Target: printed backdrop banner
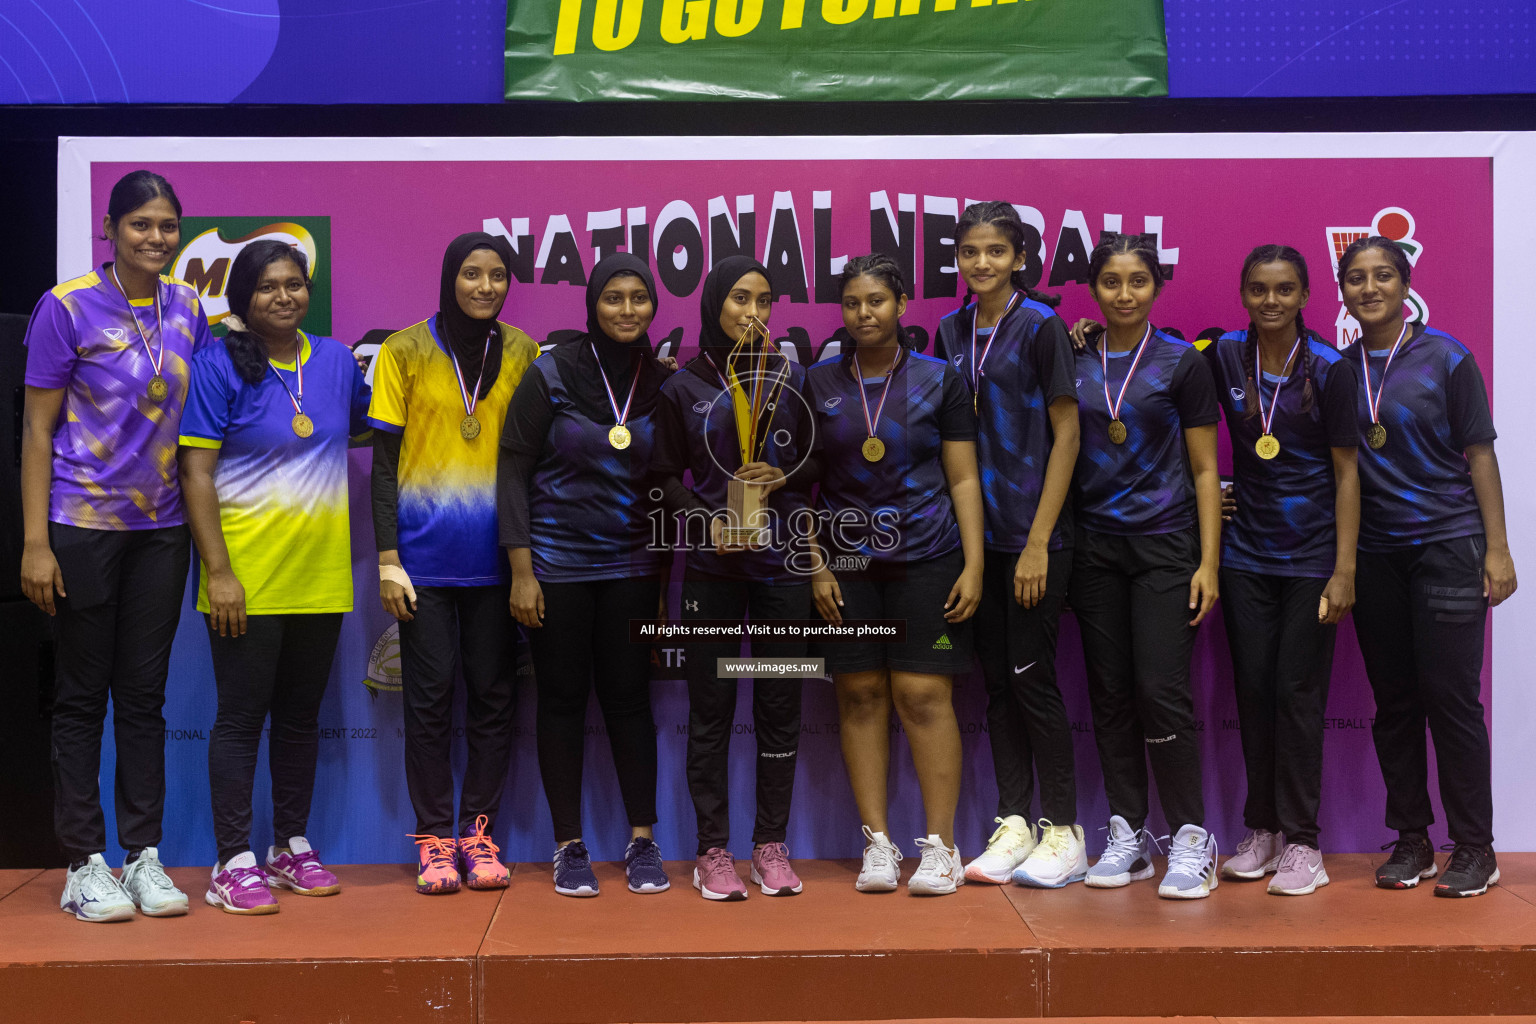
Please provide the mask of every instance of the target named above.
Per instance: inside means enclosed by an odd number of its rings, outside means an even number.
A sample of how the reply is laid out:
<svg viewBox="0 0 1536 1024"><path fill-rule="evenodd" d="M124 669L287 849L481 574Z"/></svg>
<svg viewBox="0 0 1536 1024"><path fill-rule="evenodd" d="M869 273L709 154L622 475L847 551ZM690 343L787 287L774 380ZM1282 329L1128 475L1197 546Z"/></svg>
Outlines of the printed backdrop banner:
<svg viewBox="0 0 1536 1024"><path fill-rule="evenodd" d="M1192 339L1208 329L1244 326L1237 279L1242 258L1256 243L1285 242L1302 250L1312 268L1307 323L1342 345L1354 335L1331 279L1335 255L1351 238L1374 229L1398 239L1414 256L1415 310L1467 342L1490 382L1504 380L1506 349L1494 361L1495 143L1505 135L1407 144L1398 137L1163 136L929 139L62 140L60 159L60 278L106 256L90 234L114 180L139 165L165 173L200 226L199 285L218 308L216 261L241 239L276 232L309 239L328 278L332 334L349 344L415 323L434 311L442 250L457 233L478 228L507 235L516 253L504 318L542 340L583 325L582 287L596 258L620 248L642 254L656 269L659 307L651 337L685 359L697 344L699 284L710 263L747 251L770 267L778 296L768 327L802 364L822 356L841 321L836 277L845 259L875 249L893 252L906 269L912 298L905 320L919 348L931 350L935 324L961 301L952 248L956 216L973 199L1011 200L1028 226L1028 271L1069 321L1095 312L1085 284L1086 256L1102 228L1154 233L1171 276L1153 320ZM333 862L406 859L414 824L403 781L399 661L393 626L379 605L368 500L369 453L352 454L354 613L347 617L322 713L319 779L310 836ZM176 643L167 703L169 782L165 853L176 864L212 861L206 757L215 704L205 627L190 602ZM1327 721L1323 843L1328 851L1372 851L1384 840L1383 791L1370 737L1373 704L1350 625L1341 630ZM856 856L862 840L839 754L835 700L826 681L808 680L790 843L798 856ZM1219 614L1213 614L1198 638L1193 677L1203 739L1208 820L1228 850L1241 835L1244 782L1228 653ZM669 857L691 854L694 822L682 768L688 713L680 647L656 648L654 698L661 766L658 838ZM512 860L545 860L553 843L534 753L532 688L525 663L514 760L497 837ZM964 853L975 854L991 830L996 798L979 676L960 678L954 692L966 748L958 834ZM1059 667L1077 741L1081 821L1091 834L1107 820L1075 622L1064 618ZM593 709L589 732L585 833L598 858L619 857L626 831L601 718ZM750 701L739 706L730 785L736 853L747 853L753 812ZM903 840L922 833L919 794L902 737L893 746L892 829ZM1494 730L1499 791L1520 792L1533 774ZM1514 724L1536 722L1517 684L1493 695L1490 657L1483 693L1501 723L1507 690ZM1513 459L1505 463L1517 557L1525 501ZM265 782L258 783L258 844L268 841ZM1528 413L1511 399L1498 421L1508 431Z"/></svg>
<svg viewBox="0 0 1536 1024"><path fill-rule="evenodd" d="M569 100L685 99L690 100L775 99L831 101L1166 96L1167 59L1162 0L821 0L610 0L563 0L541 3L508 1L506 42L506 97Z"/></svg>

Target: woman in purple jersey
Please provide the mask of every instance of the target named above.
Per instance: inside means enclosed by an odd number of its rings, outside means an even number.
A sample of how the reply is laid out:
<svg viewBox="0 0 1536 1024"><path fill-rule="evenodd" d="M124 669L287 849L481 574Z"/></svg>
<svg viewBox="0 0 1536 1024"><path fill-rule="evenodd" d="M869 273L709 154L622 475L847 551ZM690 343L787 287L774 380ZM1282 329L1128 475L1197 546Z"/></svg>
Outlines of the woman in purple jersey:
<svg viewBox="0 0 1536 1024"><path fill-rule="evenodd" d="M1482 377L1467 347L1442 330L1405 320L1412 265L1405 251L1389 239L1372 236L1355 241L1339 259L1339 282L1345 305L1362 331L1343 355L1362 369L1356 413L1366 445L1360 449L1361 511L1355 626L1377 706L1372 732L1387 791L1386 825L1398 831L1391 857L1376 870L1376 885L1391 889L1410 888L1438 873L1427 831L1434 817L1428 794L1426 724L1434 743L1440 791L1454 848L1434 895L1453 897L1479 896L1500 878L1493 845L1490 747L1480 696L1487 609L1507 599L1518 586L1506 531L1501 479L1493 444L1496 436Z"/></svg>
<svg viewBox="0 0 1536 1024"><path fill-rule="evenodd" d="M1106 330L1076 356L1082 440L1076 470L1076 535L1069 598L1081 630L1098 751L1111 813L1108 847L1086 876L1089 887L1120 887L1154 874L1147 830L1147 760L1151 762L1168 826L1176 832L1159 896L1183 899L1204 898L1216 885L1216 842L1203 827L1202 779L1189 669L1196 628L1217 600L1221 501L1216 466L1218 408L1210 370L1196 348L1152 327L1149 317L1164 280L1152 237L1106 234L1090 256L1089 284L1105 318Z"/></svg>
<svg viewBox="0 0 1536 1024"><path fill-rule="evenodd" d="M20 582L27 597L54 618L57 643L53 730L56 833L71 862L60 907L86 921L187 913L187 898L171 883L158 858L165 790L163 705L168 665L189 563L190 545L175 468L176 443L193 352L211 337L196 291L162 274L180 242L181 205L164 177L140 169L115 184L103 222L103 238L112 242L113 258L91 273L56 286L40 300L29 326L21 473L25 541ZM105 864L106 833L99 791L101 740L109 696L115 713L117 839L128 854L120 881Z"/></svg>
<svg viewBox="0 0 1536 1024"><path fill-rule="evenodd" d="M965 880L952 833L960 779L961 742L952 704L952 676L971 666L971 617L981 597L984 530L971 398L953 367L905 348L900 322L907 300L899 269L889 256L875 255L849 260L842 277L843 318L851 340L842 355L817 363L807 374L817 430L816 454L821 476L822 547L833 561L812 579L817 610L829 621L899 620L905 628L904 640L826 643L822 649L839 698L842 750L868 844L856 886L861 891L892 891L898 886L900 853L889 838L887 787L892 706L906 730L923 796L928 836L917 840L922 862L907 884L914 894L948 894Z"/></svg>
<svg viewBox="0 0 1536 1024"><path fill-rule="evenodd" d="M1222 878L1250 880L1275 872L1269 893L1304 896L1329 883L1318 841L1324 721L1337 622L1353 607L1360 508L1355 412L1356 376L1349 361L1305 328L1302 313L1310 292L1307 266L1299 252L1288 246L1263 244L1247 255L1240 278L1241 298L1250 318L1247 329L1223 335L1205 347L1232 442L1235 491L1241 497L1224 532L1220 575L1221 607L1232 657L1248 789L1243 813L1248 832L1222 868Z"/></svg>

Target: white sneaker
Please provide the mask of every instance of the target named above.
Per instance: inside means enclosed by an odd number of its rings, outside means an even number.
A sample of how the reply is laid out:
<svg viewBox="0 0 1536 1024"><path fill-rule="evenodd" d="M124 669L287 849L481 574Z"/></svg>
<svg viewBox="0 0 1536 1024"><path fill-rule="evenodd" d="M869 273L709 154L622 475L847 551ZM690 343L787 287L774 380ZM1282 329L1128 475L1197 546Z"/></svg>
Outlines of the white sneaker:
<svg viewBox="0 0 1536 1024"><path fill-rule="evenodd" d="M920 838L915 841L921 852L921 860L918 868L908 881L909 892L915 895L940 895L954 893L965 880L958 848L948 848L937 834L930 834L926 839Z"/></svg>
<svg viewBox="0 0 1536 1024"><path fill-rule="evenodd" d="M125 865L122 874L122 886L144 916L165 917L185 915L188 911L188 897L172 883L159 860L157 847L146 847L134 863Z"/></svg>
<svg viewBox="0 0 1536 1024"><path fill-rule="evenodd" d="M1179 829L1170 846L1167 872L1158 890L1159 896L1172 899L1198 899L1207 897L1220 883L1216 869L1217 847L1216 839L1200 826L1186 824Z"/></svg>
<svg viewBox="0 0 1536 1024"><path fill-rule="evenodd" d="M1012 879L1016 884L1045 888L1058 888L1086 878L1088 865L1083 831L1079 825L1057 826L1043 819L1040 823L1040 841L1020 866L1013 871Z"/></svg>
<svg viewBox="0 0 1536 1024"><path fill-rule="evenodd" d="M902 859L902 854L890 841L885 832L874 832L867 825L862 828L867 841L862 864L855 886L860 892L883 892L896 890L899 882L899 863Z"/></svg>
<svg viewBox="0 0 1536 1024"><path fill-rule="evenodd" d="M1000 825L992 835L983 854L974 859L965 869L964 877L970 881L997 884L1007 884L1014 870L1025 861L1037 845L1035 826L1016 814L993 819Z"/></svg>
<svg viewBox="0 0 1536 1024"><path fill-rule="evenodd" d="M124 890L101 855L97 853L90 856L80 869L68 869L64 890L60 900L60 910L72 913L82 922L111 922L131 919L135 912L134 902Z"/></svg>

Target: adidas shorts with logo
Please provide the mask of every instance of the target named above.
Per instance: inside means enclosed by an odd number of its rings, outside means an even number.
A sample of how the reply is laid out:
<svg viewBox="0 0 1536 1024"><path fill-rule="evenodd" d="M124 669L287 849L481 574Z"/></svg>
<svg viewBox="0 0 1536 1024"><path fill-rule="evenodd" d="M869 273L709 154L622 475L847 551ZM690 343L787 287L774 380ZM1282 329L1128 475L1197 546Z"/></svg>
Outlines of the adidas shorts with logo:
<svg viewBox="0 0 1536 1024"><path fill-rule="evenodd" d="M905 621L907 631L903 642L820 642L815 645L815 656L823 658L829 674L869 671L884 668L901 671L952 675L968 671L973 663L972 620L951 624L944 619L944 602L964 567L963 553L958 549L948 554L920 562L876 565L864 573L837 576L844 603L842 615L845 622L880 619Z"/></svg>

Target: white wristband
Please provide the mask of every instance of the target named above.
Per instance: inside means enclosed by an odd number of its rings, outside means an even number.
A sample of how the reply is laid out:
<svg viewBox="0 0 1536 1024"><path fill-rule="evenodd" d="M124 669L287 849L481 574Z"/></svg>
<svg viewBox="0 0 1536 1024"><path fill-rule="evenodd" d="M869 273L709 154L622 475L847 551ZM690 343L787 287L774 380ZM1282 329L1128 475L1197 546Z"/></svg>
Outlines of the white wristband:
<svg viewBox="0 0 1536 1024"><path fill-rule="evenodd" d="M388 581L398 583L404 590L409 601L414 605L417 596L409 576L402 566L390 564L380 564L379 569L380 582Z"/></svg>

